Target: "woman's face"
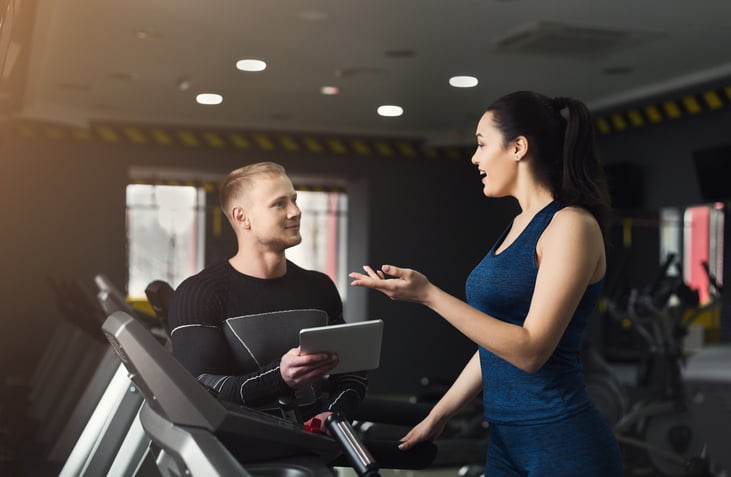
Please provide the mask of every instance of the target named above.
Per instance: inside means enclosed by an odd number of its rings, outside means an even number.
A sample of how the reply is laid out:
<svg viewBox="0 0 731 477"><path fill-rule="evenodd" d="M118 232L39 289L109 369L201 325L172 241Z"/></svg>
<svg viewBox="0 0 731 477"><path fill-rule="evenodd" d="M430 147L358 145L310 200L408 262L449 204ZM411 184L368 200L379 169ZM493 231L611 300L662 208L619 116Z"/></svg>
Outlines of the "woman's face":
<svg viewBox="0 0 731 477"><path fill-rule="evenodd" d="M517 167L518 161L515 150L509 145L505 148L503 134L493 125L493 113L488 110L482 117L478 124L476 132L477 148L470 162L478 167L482 179L484 195L488 197L501 197L512 195L517 175Z"/></svg>

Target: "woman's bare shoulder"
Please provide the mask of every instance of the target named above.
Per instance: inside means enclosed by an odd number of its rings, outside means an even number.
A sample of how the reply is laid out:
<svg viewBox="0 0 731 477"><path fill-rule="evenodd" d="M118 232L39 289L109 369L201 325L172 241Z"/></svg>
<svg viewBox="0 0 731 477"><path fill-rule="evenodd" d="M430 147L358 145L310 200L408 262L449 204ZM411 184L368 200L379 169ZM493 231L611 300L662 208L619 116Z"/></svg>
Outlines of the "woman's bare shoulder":
<svg viewBox="0 0 731 477"><path fill-rule="evenodd" d="M584 236L589 237L601 237L601 230L597 221L593 215L587 210L581 207L575 206L568 206L558 211L554 216L546 231L551 235L564 236L567 234Z"/></svg>

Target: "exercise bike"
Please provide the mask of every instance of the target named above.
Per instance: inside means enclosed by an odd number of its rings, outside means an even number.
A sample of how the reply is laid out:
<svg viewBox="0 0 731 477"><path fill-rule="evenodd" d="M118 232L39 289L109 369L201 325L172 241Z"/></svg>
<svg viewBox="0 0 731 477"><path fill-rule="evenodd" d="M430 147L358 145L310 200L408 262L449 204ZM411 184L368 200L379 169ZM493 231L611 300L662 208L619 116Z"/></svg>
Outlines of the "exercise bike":
<svg viewBox="0 0 731 477"><path fill-rule="evenodd" d="M631 290L624 309L620 309L616 302L608 303L608 314L612 319L627 320L647 345L647 352L639 367L637 391L641 394L612 428L625 454L625 466L629 475L644 475L702 477L711 476L703 436L697 430L690 416L681 372L685 360L682 344L689 325L699 316L710 309L718 306L718 300L713 300L707 305L699 306L697 293L687 287L679 270L677 275L668 275L667 270L675 263L675 256L671 254L662 266L659 278L647 289L641 292L635 289Z"/></svg>

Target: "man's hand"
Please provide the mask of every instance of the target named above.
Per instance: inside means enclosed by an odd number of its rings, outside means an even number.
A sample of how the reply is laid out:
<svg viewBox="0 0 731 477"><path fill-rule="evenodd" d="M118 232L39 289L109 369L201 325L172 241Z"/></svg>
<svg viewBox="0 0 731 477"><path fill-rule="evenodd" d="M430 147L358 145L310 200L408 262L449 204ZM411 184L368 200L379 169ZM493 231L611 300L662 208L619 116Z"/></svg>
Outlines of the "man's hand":
<svg viewBox="0 0 731 477"><path fill-rule="evenodd" d="M280 359L280 373L286 384L292 388L297 388L314 383L327 374L337 365L339 360L337 354L331 353L319 353L305 354L298 348L292 348Z"/></svg>

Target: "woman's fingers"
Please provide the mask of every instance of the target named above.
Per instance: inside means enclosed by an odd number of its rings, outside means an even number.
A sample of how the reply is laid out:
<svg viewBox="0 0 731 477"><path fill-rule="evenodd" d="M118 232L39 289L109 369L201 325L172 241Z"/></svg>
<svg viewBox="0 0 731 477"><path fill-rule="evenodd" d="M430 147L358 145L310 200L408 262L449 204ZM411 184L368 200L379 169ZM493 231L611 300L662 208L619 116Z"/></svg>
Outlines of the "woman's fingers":
<svg viewBox="0 0 731 477"><path fill-rule="evenodd" d="M417 433L413 429L402 438L401 437L398 447L402 450L407 450L422 441L423 439L419 437Z"/></svg>
<svg viewBox="0 0 731 477"><path fill-rule="evenodd" d="M370 278L377 282L380 280L387 280L393 278L401 278L407 270L391 265L383 265L380 269L374 270L370 265L364 265L363 268L365 274L357 272L351 272L348 276L354 279L362 281L364 285L367 283L366 279Z"/></svg>
<svg viewBox="0 0 731 477"><path fill-rule="evenodd" d="M377 280L381 278L371 267L367 265L364 265L363 268L369 277L373 278L373 279Z"/></svg>

